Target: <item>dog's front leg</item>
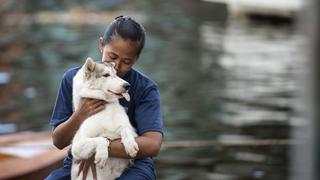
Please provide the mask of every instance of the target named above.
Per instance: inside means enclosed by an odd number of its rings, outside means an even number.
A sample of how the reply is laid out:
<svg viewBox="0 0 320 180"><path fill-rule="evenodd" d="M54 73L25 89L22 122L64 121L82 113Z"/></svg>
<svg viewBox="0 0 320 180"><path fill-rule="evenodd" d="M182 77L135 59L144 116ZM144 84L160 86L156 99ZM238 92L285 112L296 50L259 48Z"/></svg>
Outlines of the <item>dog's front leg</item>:
<svg viewBox="0 0 320 180"><path fill-rule="evenodd" d="M95 164L99 167L101 168L105 166L107 162L109 154L108 153L108 147L110 143L111 142L107 139L102 137L96 137L95 139L97 143L95 158Z"/></svg>
<svg viewBox="0 0 320 180"><path fill-rule="evenodd" d="M88 137L79 139L73 141L71 151L72 149L72 154L75 160L82 160L89 159L95 152L97 145L96 141L92 138L86 138Z"/></svg>
<svg viewBox="0 0 320 180"><path fill-rule="evenodd" d="M75 141L73 142L72 147L72 154L76 160L83 160L88 159L94 155L95 153L95 163L102 164L100 163L105 164L105 162L108 158L108 151L109 141L106 139L102 137L96 137L92 138L82 138L81 140Z"/></svg>
<svg viewBox="0 0 320 180"><path fill-rule="evenodd" d="M132 128L128 127L125 127L121 129L121 141L124 146L126 153L131 157L135 157L137 154L139 150L138 144L137 144L135 140L136 134Z"/></svg>

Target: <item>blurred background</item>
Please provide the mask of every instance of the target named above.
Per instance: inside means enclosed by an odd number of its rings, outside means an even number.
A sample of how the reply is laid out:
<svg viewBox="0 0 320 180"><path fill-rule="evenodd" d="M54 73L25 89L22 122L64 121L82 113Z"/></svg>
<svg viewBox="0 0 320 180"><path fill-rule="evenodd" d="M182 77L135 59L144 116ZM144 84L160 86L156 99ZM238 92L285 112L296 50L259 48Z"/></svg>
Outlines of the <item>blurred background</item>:
<svg viewBox="0 0 320 180"><path fill-rule="evenodd" d="M118 15L128 15L133 17L144 25L147 32L146 46L135 68L143 72L157 82L160 88L162 108L165 128L165 139L160 156L156 158L157 179L217 179L221 180L250 179L282 180L290 178L292 145L299 143L291 138L292 130L307 125L306 120L299 117L294 110L299 104L297 75L305 58L301 51L304 41L303 35L297 29L298 16L303 6L302 0L241 0L237 1L219 0L164 0L160 1L136 0L57 1L51 0L1 0L0 15L0 136L22 132L46 132L51 130L49 123L60 81L64 72L70 68L81 65L88 56L100 61L98 41L110 21Z"/></svg>

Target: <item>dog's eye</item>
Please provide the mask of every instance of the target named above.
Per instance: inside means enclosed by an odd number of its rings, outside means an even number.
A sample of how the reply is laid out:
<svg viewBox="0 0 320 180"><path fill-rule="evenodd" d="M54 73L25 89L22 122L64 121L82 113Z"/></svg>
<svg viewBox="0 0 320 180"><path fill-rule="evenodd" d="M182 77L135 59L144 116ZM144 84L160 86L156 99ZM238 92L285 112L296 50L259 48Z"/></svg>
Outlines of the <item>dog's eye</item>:
<svg viewBox="0 0 320 180"><path fill-rule="evenodd" d="M103 76L105 77L109 77L111 75L109 74L104 74Z"/></svg>

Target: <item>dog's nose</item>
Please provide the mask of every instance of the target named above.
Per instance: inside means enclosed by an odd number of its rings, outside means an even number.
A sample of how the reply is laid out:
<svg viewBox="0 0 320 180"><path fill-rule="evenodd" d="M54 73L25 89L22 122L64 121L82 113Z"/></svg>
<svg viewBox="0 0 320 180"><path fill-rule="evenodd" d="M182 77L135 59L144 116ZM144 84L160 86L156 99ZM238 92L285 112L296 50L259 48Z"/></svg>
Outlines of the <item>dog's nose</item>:
<svg viewBox="0 0 320 180"><path fill-rule="evenodd" d="M127 90L130 88L130 84L129 83L125 83L123 86L124 89Z"/></svg>

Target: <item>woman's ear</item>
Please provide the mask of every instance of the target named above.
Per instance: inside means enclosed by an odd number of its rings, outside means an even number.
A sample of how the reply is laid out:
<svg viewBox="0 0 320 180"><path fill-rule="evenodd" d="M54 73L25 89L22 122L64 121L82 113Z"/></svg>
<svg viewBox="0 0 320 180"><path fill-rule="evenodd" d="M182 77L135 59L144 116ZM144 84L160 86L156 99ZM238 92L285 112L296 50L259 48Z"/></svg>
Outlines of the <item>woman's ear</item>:
<svg viewBox="0 0 320 180"><path fill-rule="evenodd" d="M103 39L101 36L99 39L99 48L101 53L102 53L104 45L103 40Z"/></svg>

